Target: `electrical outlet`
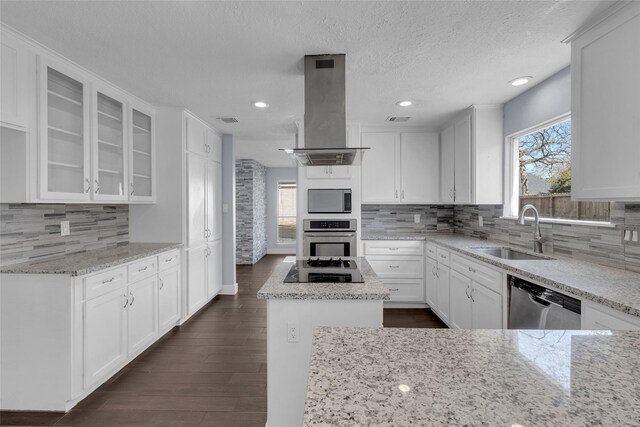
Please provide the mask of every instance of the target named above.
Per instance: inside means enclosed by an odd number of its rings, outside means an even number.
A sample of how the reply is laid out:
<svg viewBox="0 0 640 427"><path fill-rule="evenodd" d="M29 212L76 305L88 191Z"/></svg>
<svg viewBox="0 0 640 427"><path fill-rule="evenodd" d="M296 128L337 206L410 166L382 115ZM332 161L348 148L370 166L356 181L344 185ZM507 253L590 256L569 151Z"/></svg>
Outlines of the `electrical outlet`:
<svg viewBox="0 0 640 427"><path fill-rule="evenodd" d="M69 221L61 221L60 226L60 230L61 236L66 236L70 235L70 226Z"/></svg>
<svg viewBox="0 0 640 427"><path fill-rule="evenodd" d="M636 225L624 225L621 230L622 238L622 244L630 246L640 246L639 236L640 226Z"/></svg>
<svg viewBox="0 0 640 427"><path fill-rule="evenodd" d="M419 214L414 214L414 223L420 223L421 217L421 215Z"/></svg>
<svg viewBox="0 0 640 427"><path fill-rule="evenodd" d="M479 227L483 227L483 218L482 216L478 216L478 223Z"/></svg>
<svg viewBox="0 0 640 427"><path fill-rule="evenodd" d="M296 323L287 323L287 342L289 342L294 343L299 342L299 330Z"/></svg>

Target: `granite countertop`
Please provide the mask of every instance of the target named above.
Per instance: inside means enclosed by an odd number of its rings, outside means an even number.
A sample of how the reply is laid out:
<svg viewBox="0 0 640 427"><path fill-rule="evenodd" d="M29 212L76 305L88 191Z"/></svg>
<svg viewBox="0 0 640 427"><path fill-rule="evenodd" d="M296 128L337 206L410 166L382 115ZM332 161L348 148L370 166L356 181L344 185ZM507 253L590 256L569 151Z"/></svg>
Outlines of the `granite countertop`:
<svg viewBox="0 0 640 427"><path fill-rule="evenodd" d="M315 330L303 425L360 426L494 425L507 426L587 426L596 425L637 426L640 420L640 358L632 357L640 347L640 332L603 331L464 330L428 329L340 328L321 327Z"/></svg>
<svg viewBox="0 0 640 427"><path fill-rule="evenodd" d="M183 246L177 243L128 243L128 244L109 249L92 250L63 256L47 260L34 261L0 267L0 273L25 274L60 274L74 276L80 276L140 259Z"/></svg>
<svg viewBox="0 0 640 427"><path fill-rule="evenodd" d="M633 272L552 254L542 254L547 260L507 260L488 255L472 248L487 247L512 247L520 251L532 253L531 251L501 241L480 239L457 234L437 232L420 234L392 233L364 233L361 240L425 240L495 266L526 279L530 279L587 300L593 301L625 313L640 317L640 274Z"/></svg>
<svg viewBox="0 0 640 427"><path fill-rule="evenodd" d="M258 299L301 300L390 300L389 292L378 278L369 264L363 256L354 258L344 258L355 260L364 279L364 283L287 283L283 282L293 263L283 262L272 274L257 294Z"/></svg>

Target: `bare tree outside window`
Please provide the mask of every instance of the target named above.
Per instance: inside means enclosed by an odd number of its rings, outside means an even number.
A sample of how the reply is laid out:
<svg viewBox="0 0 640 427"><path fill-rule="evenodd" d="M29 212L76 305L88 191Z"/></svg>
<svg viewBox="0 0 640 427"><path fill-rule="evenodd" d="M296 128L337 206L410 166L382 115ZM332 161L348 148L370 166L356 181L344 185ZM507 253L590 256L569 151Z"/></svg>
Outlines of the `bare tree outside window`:
<svg viewBox="0 0 640 427"><path fill-rule="evenodd" d="M292 244L296 242L296 182L278 182L278 203L277 222L277 237L278 243L288 244Z"/></svg>
<svg viewBox="0 0 640 427"><path fill-rule="evenodd" d="M534 204L543 217L595 221L609 221L610 215L610 204L606 202L573 202L570 197L571 187L571 120L567 119L549 126L542 127L519 137L514 140L518 152L519 188L519 208L526 204Z"/></svg>

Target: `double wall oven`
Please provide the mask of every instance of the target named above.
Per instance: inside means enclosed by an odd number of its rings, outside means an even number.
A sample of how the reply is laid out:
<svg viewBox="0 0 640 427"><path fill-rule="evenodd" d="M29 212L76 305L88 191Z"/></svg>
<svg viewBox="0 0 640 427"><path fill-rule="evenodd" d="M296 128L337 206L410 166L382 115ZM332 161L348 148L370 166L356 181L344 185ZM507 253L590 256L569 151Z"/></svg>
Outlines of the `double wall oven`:
<svg viewBox="0 0 640 427"><path fill-rule="evenodd" d="M303 222L303 257L352 257L357 255L357 219L305 219Z"/></svg>

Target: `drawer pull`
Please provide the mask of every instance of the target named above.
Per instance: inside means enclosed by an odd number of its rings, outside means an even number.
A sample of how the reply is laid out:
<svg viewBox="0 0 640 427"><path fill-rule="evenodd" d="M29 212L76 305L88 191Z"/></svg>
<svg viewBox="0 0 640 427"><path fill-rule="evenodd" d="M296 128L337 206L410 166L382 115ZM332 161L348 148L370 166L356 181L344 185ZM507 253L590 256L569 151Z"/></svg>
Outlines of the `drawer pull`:
<svg viewBox="0 0 640 427"><path fill-rule="evenodd" d="M465 288L465 293L467 297L467 298L471 298L470 297L468 290L469 292L469 286L467 286L466 290Z"/></svg>
<svg viewBox="0 0 640 427"><path fill-rule="evenodd" d="M115 277L111 277L110 279L106 279L102 281L102 284L106 284L114 281L115 279Z"/></svg>
<svg viewBox="0 0 640 427"><path fill-rule="evenodd" d="M138 272L142 272L147 270L148 268L148 266L144 266L146 267L140 268L139 267Z"/></svg>
<svg viewBox="0 0 640 427"><path fill-rule="evenodd" d="M174 257L170 257L172 258L165 259L164 262L165 263L167 263L173 261Z"/></svg>
<svg viewBox="0 0 640 427"><path fill-rule="evenodd" d="M399 288L389 288L389 291L393 291L395 292L399 291Z"/></svg>
<svg viewBox="0 0 640 427"><path fill-rule="evenodd" d="M164 285L164 283L162 279L159 279L160 287L159 289L162 290Z"/></svg>
<svg viewBox="0 0 640 427"><path fill-rule="evenodd" d="M440 254L440 256L442 259L446 259L448 257L446 255Z"/></svg>
<svg viewBox="0 0 640 427"><path fill-rule="evenodd" d="M400 268L399 267L398 265L390 265L389 268L396 269Z"/></svg>
<svg viewBox="0 0 640 427"><path fill-rule="evenodd" d="M470 267L468 267L468 270L473 273L476 273L476 270L474 268Z"/></svg>
<svg viewBox="0 0 640 427"><path fill-rule="evenodd" d="M133 294L130 292L129 294L131 298L131 301L130 299L129 305L132 306L135 299Z"/></svg>
<svg viewBox="0 0 640 427"><path fill-rule="evenodd" d="M126 308L128 304L128 298L126 294L123 294L123 299L124 297L125 301L123 308Z"/></svg>
<svg viewBox="0 0 640 427"><path fill-rule="evenodd" d="M400 249L397 247L390 247L389 250L394 251L396 251Z"/></svg>

